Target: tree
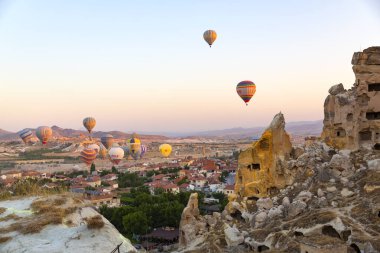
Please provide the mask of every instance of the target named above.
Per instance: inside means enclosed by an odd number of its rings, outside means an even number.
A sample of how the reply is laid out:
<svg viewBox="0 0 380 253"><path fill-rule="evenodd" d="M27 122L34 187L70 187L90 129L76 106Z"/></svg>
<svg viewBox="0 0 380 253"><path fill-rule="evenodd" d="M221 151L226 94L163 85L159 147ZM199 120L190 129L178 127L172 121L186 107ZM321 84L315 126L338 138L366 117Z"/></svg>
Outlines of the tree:
<svg viewBox="0 0 380 253"><path fill-rule="evenodd" d="M222 171L220 178L220 181L224 183L226 183L226 178L229 176L229 172L227 171Z"/></svg>
<svg viewBox="0 0 380 253"><path fill-rule="evenodd" d="M111 168L112 173L117 174L118 172L118 170L114 167L116 166L112 166L112 170Z"/></svg>
<svg viewBox="0 0 380 253"><path fill-rule="evenodd" d="M125 231L129 234L134 234L141 235L146 234L149 228L149 222L148 218L145 213L142 212L142 211L138 211L133 213L128 214L123 217L123 224Z"/></svg>
<svg viewBox="0 0 380 253"><path fill-rule="evenodd" d="M92 163L90 169L90 174L94 174L92 173L95 172L96 168L94 163Z"/></svg>

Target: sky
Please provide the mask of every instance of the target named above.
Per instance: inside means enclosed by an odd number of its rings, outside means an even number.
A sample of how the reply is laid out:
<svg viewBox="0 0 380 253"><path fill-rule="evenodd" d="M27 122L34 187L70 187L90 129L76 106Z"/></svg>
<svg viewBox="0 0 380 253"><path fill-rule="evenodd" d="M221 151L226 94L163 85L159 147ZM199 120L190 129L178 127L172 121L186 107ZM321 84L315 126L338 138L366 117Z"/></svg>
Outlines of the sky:
<svg viewBox="0 0 380 253"><path fill-rule="evenodd" d="M323 118L323 103L330 86L343 82L345 88L350 88L355 80L351 63L352 53L373 46L380 46L380 5L378 0L293 0L283 1L235 0L194 0L184 1L168 0L110 1L90 0L0 0L0 128L12 131L43 125L56 125L66 128L84 129L81 122L84 117L93 116L98 120L95 130L107 130L165 132L179 132L221 129L235 127L267 126L275 114L282 111L287 122L296 121L318 120ZM236 84L243 80L251 80L256 83L257 90L248 107L236 94ZM214 29L219 36L211 49L201 37L206 29Z"/></svg>

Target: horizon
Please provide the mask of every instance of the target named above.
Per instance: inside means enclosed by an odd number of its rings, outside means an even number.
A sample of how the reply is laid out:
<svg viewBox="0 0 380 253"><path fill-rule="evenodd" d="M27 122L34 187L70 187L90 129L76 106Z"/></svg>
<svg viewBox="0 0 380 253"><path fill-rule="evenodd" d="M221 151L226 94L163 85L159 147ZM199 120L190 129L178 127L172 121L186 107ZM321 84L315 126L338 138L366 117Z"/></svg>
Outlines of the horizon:
<svg viewBox="0 0 380 253"><path fill-rule="evenodd" d="M342 82L346 90L351 87L355 80L351 64L352 53L380 44L380 33L374 33L380 27L379 4L374 0L321 2L237 1L232 3L227 1L194 1L190 3L163 1L159 3L151 1L132 3L120 1L107 2L45 1L0 1L0 58L2 93L0 101L1 128L15 132L27 127L35 128L41 125L56 126L83 130L82 119L91 115L98 121L94 131L110 131L114 129L125 132L173 132L180 133L268 126L275 114L282 110L287 122L306 121L317 121L323 118L323 103L331 86ZM257 91L247 107L237 95L235 89L237 83L247 79L256 83ZM219 35L211 50L201 36L206 29L214 29ZM359 30L361 36L354 36Z"/></svg>

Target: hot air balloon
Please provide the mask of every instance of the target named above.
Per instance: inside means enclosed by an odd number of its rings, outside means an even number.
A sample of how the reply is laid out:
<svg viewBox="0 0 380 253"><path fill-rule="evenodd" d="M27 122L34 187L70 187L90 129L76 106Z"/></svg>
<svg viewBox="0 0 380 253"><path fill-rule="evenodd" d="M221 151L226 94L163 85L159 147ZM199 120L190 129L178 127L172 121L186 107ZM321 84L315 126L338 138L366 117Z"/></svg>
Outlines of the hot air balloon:
<svg viewBox="0 0 380 253"><path fill-rule="evenodd" d="M104 145L101 144L100 147L100 149L98 153L101 158L101 159L105 159L107 156L108 152L106 148L105 149Z"/></svg>
<svg viewBox="0 0 380 253"><path fill-rule="evenodd" d="M142 158L146 152L147 151L147 147L146 146L142 144L141 147L141 151L140 158Z"/></svg>
<svg viewBox="0 0 380 253"><path fill-rule="evenodd" d="M101 137L101 143L107 148L105 149L110 149L108 148L112 147L112 145L114 141L114 139L112 135L108 134L105 135Z"/></svg>
<svg viewBox="0 0 380 253"><path fill-rule="evenodd" d="M94 143L89 145L88 144L87 148L95 150L98 154L100 150L100 149L99 145L98 145Z"/></svg>
<svg viewBox="0 0 380 253"><path fill-rule="evenodd" d="M29 129L25 129L18 132L18 133L20 137L23 141L25 144L30 141L30 138L31 140L33 134L32 133Z"/></svg>
<svg viewBox="0 0 380 253"><path fill-rule="evenodd" d="M96 124L96 120L92 117L88 117L84 119L83 122L84 127L88 130L88 131L90 134L93 128L94 128Z"/></svg>
<svg viewBox="0 0 380 253"><path fill-rule="evenodd" d="M112 162L115 164L119 164L119 162L123 159L124 155L124 150L122 148L118 147L112 147L109 151L108 153Z"/></svg>
<svg viewBox="0 0 380 253"><path fill-rule="evenodd" d="M208 30L204 32L203 36L204 40L209 44L210 48L216 39L217 37L217 36L216 32L213 30Z"/></svg>
<svg viewBox="0 0 380 253"><path fill-rule="evenodd" d="M131 139L128 140L129 148L129 150L132 156L136 153L140 153L141 151L141 143L140 139L136 138L137 135L135 134L133 134Z"/></svg>
<svg viewBox="0 0 380 253"><path fill-rule="evenodd" d="M247 106L248 104L248 103L255 93L256 91L256 85L251 81L245 80L247 81L242 81L237 85L236 90L238 94L246 104Z"/></svg>
<svg viewBox="0 0 380 253"><path fill-rule="evenodd" d="M94 149L87 147L80 153L80 158L87 166L91 165L96 158L97 154L97 151Z"/></svg>
<svg viewBox="0 0 380 253"><path fill-rule="evenodd" d="M167 144L163 144L159 146L159 150L164 157L168 157L171 153L172 149L171 145Z"/></svg>
<svg viewBox="0 0 380 253"><path fill-rule="evenodd" d="M38 138L42 143L42 144L46 144L49 139L51 138L52 134L52 129L50 127L46 126L41 126L36 129L36 135Z"/></svg>

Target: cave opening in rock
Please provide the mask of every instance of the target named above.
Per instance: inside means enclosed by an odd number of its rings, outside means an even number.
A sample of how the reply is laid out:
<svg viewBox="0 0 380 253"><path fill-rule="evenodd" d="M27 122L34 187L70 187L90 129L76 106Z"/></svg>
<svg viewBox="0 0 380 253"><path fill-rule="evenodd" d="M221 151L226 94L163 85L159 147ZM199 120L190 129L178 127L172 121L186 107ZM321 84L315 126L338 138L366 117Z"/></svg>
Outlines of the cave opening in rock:
<svg viewBox="0 0 380 253"><path fill-rule="evenodd" d="M296 231L295 230L294 235L297 237L304 236L304 234L302 232Z"/></svg>
<svg viewBox="0 0 380 253"><path fill-rule="evenodd" d="M270 250L268 249L270 248L265 245L261 245L259 246L258 247L258 252L262 252L268 250Z"/></svg>
<svg viewBox="0 0 380 253"><path fill-rule="evenodd" d="M347 121L352 121L353 119L353 115L354 114L351 113L347 114L347 118L346 116Z"/></svg>
<svg viewBox="0 0 380 253"><path fill-rule="evenodd" d="M380 150L380 143L376 143L374 146L375 151L376 150Z"/></svg>
<svg viewBox="0 0 380 253"><path fill-rule="evenodd" d="M332 237L339 238L340 240L340 236L338 232L330 225L326 225L322 227L322 234Z"/></svg>
<svg viewBox="0 0 380 253"><path fill-rule="evenodd" d="M368 84L368 90L369 92L376 91L380 91L380 83L370 83L372 84Z"/></svg>
<svg viewBox="0 0 380 253"><path fill-rule="evenodd" d="M351 230L344 230L346 231L342 231L341 236L344 241L347 241L349 236L351 235Z"/></svg>
<svg viewBox="0 0 380 253"><path fill-rule="evenodd" d="M380 112L367 112L366 114L366 118L369 120L379 120L380 118Z"/></svg>
<svg viewBox="0 0 380 253"><path fill-rule="evenodd" d="M371 132L369 131L361 131L360 133L359 131L359 136L361 141L367 141L371 140Z"/></svg>
<svg viewBox="0 0 380 253"><path fill-rule="evenodd" d="M380 218L380 210L378 213L378 217Z"/></svg>
<svg viewBox="0 0 380 253"><path fill-rule="evenodd" d="M350 248L354 250L355 253L361 253L360 248L354 243L350 245Z"/></svg>
<svg viewBox="0 0 380 253"><path fill-rule="evenodd" d="M244 217L243 219L242 214L239 210L236 210L235 212L231 214L231 218L232 217L235 219L242 221L244 221Z"/></svg>
<svg viewBox="0 0 380 253"><path fill-rule="evenodd" d="M253 164L249 165L249 169L254 170L260 170L260 164L256 163L251 163Z"/></svg>

